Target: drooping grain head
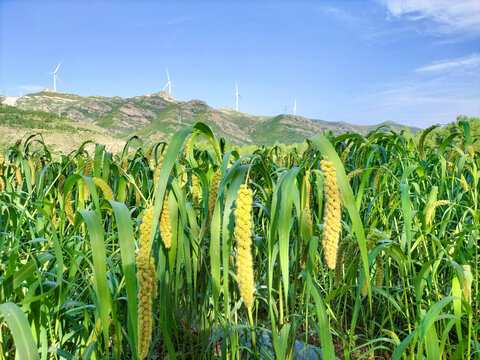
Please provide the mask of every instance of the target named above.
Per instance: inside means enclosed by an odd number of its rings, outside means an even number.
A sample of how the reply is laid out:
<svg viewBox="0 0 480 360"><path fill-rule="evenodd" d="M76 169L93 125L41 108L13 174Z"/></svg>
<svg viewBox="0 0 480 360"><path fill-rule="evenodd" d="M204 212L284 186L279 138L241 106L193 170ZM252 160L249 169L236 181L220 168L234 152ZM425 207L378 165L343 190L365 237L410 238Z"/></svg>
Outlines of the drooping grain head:
<svg viewBox="0 0 480 360"><path fill-rule="evenodd" d="M466 149L468 154L469 154L469 155L473 160L475 157L475 151L473 147L474 146L468 145Z"/></svg>
<svg viewBox="0 0 480 360"><path fill-rule="evenodd" d="M432 215L434 214L435 210L437 207L445 205L450 204L450 201L446 200L439 200L429 205L431 206L427 209L425 217L426 222L428 225L431 221Z"/></svg>
<svg viewBox="0 0 480 360"><path fill-rule="evenodd" d="M377 194L378 194L380 190L380 186L382 178L383 175L386 169L385 170L385 165L382 165L377 171L375 176L374 179L374 193Z"/></svg>
<svg viewBox="0 0 480 360"><path fill-rule="evenodd" d="M37 153L35 156L35 161L37 168L37 172L40 174L42 172L43 168L42 162L40 154Z"/></svg>
<svg viewBox="0 0 480 360"><path fill-rule="evenodd" d="M114 199L114 195L112 190L110 187L102 178L95 177L94 176L93 181L97 187L98 186L101 189L106 200L112 200Z"/></svg>
<svg viewBox="0 0 480 360"><path fill-rule="evenodd" d="M137 277L139 285L138 300L138 357L143 360L147 356L151 341L153 325L152 306L152 297L156 296L158 292L154 260L149 252L151 229L153 217L153 207L149 205L144 213L140 227L140 248L137 252L136 262L137 268Z"/></svg>
<svg viewBox="0 0 480 360"><path fill-rule="evenodd" d="M186 158L190 157L191 145L193 137L191 136L188 141L185 149L185 156Z"/></svg>
<svg viewBox="0 0 480 360"><path fill-rule="evenodd" d="M71 203L73 191L73 186L68 192L66 195L65 199L65 203L64 205L67 218L72 226L73 224L74 226L74 211Z"/></svg>
<svg viewBox="0 0 480 360"><path fill-rule="evenodd" d="M354 170L349 173L348 172L347 179L350 182L354 177L363 173L363 169L359 168Z"/></svg>
<svg viewBox="0 0 480 360"><path fill-rule="evenodd" d="M23 183L21 174L20 170L17 166L13 165L12 165L14 170L17 186L21 188Z"/></svg>
<svg viewBox="0 0 480 360"><path fill-rule="evenodd" d="M251 242L252 214L252 191L246 187L243 183L238 191L238 197L236 201L235 218L235 225L234 232L237 244L237 257L236 261L237 267L237 276L240 293L247 308L251 308L253 303L254 285L253 260L251 250L252 240Z"/></svg>
<svg viewBox="0 0 480 360"><path fill-rule="evenodd" d="M424 145L427 135L438 127L438 125L432 125L423 132L419 140L419 151L421 159L423 159L425 154L424 153Z"/></svg>
<svg viewBox="0 0 480 360"><path fill-rule="evenodd" d="M172 233L171 229L170 216L168 204L168 195L169 194L165 193L159 224L162 240L164 244L165 248L169 249L171 247L172 239Z"/></svg>
<svg viewBox="0 0 480 360"><path fill-rule="evenodd" d="M153 217L153 207L150 205L148 205L144 212L141 225L140 226L140 251L143 255L147 256L149 252L149 245L151 233L151 229Z"/></svg>
<svg viewBox="0 0 480 360"><path fill-rule="evenodd" d="M209 191L208 215L207 220L207 228L210 223L213 213L216 201L216 198L221 177L221 173L217 170L213 175Z"/></svg>
<svg viewBox="0 0 480 360"><path fill-rule="evenodd" d="M198 177L194 174L192 174L192 196L193 206L194 208L198 207L198 203L199 199L198 192L199 191L198 186Z"/></svg>
<svg viewBox="0 0 480 360"><path fill-rule="evenodd" d="M343 267L344 263L343 261L344 257L344 253L346 249L349 245L349 240L350 239L346 238L342 241L341 241L338 247L336 262L334 278L334 282L336 287L340 285L343 275Z"/></svg>
<svg viewBox="0 0 480 360"><path fill-rule="evenodd" d="M341 230L341 200L339 191L334 163L325 158L321 160L321 168L325 178L324 186L325 192L325 208L324 225L323 240L324 254L327 264L330 269L334 269L336 264L337 249Z"/></svg>
<svg viewBox="0 0 480 360"><path fill-rule="evenodd" d="M354 144L353 140L345 149L342 154L341 157L342 164L345 164L345 162L347 158L349 153L350 153L351 149Z"/></svg>
<svg viewBox="0 0 480 360"><path fill-rule="evenodd" d="M163 151L157 166L154 173L154 186L155 192L157 187L159 176L160 176L161 168L163 163L164 157L168 148L168 145L164 147Z"/></svg>
<svg viewBox="0 0 480 360"><path fill-rule="evenodd" d="M461 187L466 191L470 190L469 189L468 184L463 174L461 174L460 183Z"/></svg>
<svg viewBox="0 0 480 360"><path fill-rule="evenodd" d="M28 163L30 170L30 174L31 180L30 180L32 185L35 185L35 166L31 158L28 159Z"/></svg>

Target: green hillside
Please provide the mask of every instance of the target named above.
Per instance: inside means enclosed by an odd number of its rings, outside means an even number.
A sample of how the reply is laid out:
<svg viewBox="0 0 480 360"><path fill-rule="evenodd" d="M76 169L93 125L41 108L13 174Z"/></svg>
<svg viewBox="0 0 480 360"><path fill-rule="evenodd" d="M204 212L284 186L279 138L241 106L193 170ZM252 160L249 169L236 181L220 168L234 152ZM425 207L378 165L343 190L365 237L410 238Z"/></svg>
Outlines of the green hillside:
<svg viewBox="0 0 480 360"><path fill-rule="evenodd" d="M201 120L210 126L218 136L223 137L238 145L271 145L278 141L287 144L302 142L307 138L326 131L338 135L348 132L355 132L364 135L383 124L371 126L353 125L343 122L330 122L286 114L275 116L257 116L236 111L232 109L214 109L202 100L179 101L164 91L153 94L147 94L131 98L91 96L86 97L78 95L56 92L47 90L17 98L0 97L0 103L6 103L19 109L30 111L41 111L77 122L97 125L96 131L107 130L109 135L124 139L136 135L148 142L166 141L176 131L185 126ZM385 124L394 131L401 131L405 126L390 122ZM419 128L410 128L411 132L416 133Z"/></svg>

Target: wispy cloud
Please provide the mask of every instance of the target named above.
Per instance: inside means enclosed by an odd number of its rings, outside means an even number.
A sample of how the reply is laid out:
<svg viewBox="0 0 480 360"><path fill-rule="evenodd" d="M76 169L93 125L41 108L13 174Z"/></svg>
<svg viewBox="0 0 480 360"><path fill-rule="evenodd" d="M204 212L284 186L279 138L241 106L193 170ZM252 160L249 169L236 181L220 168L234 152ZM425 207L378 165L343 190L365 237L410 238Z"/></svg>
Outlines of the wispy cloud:
<svg viewBox="0 0 480 360"><path fill-rule="evenodd" d="M386 8L388 12L388 20L395 20L401 18L405 18L413 22L423 22L423 30L438 35L459 35L476 36L480 35L480 1L476 0L396 0L379 0Z"/></svg>
<svg viewBox="0 0 480 360"><path fill-rule="evenodd" d="M480 54L475 53L469 56L453 59L437 61L429 65L420 67L415 70L417 72L442 72L456 70L458 69L475 68L480 66Z"/></svg>
<svg viewBox="0 0 480 360"><path fill-rule="evenodd" d="M43 88L43 86L37 85L29 84L27 85L22 85L18 86L18 88L20 91L27 92L38 92L42 90Z"/></svg>
<svg viewBox="0 0 480 360"><path fill-rule="evenodd" d="M340 107L336 111L334 118L352 122L351 113L356 113L356 122L368 124L376 123L386 120L390 120L405 124L424 128L432 124L438 123L443 124L453 122L458 115L475 116L480 116L480 54L471 54L473 55L455 59L436 61L431 64L417 68L409 75L403 79L384 84L378 84L352 98L346 106Z"/></svg>

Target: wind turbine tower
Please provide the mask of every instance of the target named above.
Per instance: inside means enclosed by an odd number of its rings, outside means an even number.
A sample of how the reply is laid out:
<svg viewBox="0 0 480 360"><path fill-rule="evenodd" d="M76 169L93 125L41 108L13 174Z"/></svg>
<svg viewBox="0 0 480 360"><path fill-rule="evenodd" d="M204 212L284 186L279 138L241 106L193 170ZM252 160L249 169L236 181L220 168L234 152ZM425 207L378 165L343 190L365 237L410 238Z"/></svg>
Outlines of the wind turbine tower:
<svg viewBox="0 0 480 360"><path fill-rule="evenodd" d="M236 90L235 94L236 98L236 110L238 113L238 101L240 96L238 90L238 86L236 82Z"/></svg>
<svg viewBox="0 0 480 360"><path fill-rule="evenodd" d="M54 86L53 90L56 91L56 80L57 76L56 74L62 62L60 62L54 72L53 72L49 74L53 75L53 78Z"/></svg>
<svg viewBox="0 0 480 360"><path fill-rule="evenodd" d="M164 91L168 86L168 92L171 94L169 95L173 94L171 92L171 88L173 84L171 80L169 75L168 68L166 70L167 74L167 78L168 80L166 84L163 89Z"/></svg>
<svg viewBox="0 0 480 360"><path fill-rule="evenodd" d="M294 107L293 114L295 117L296 113L296 97L294 101Z"/></svg>

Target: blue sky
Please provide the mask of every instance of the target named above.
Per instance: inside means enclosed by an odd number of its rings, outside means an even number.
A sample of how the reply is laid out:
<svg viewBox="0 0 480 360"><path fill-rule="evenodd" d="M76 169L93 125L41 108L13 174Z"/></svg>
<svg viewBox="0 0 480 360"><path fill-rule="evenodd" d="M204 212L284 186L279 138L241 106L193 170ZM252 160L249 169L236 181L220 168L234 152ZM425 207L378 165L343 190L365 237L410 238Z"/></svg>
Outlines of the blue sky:
<svg viewBox="0 0 480 360"><path fill-rule="evenodd" d="M39 91L43 86L54 87L51 73L61 60L57 90L76 94L131 97L161 91L167 81L166 72L167 66L174 84L172 94L180 100L202 99L214 108L235 107L235 82L239 82L240 111L259 115L275 115L292 111L295 97L297 102L297 114L312 118L361 124L373 124L389 120L420 127L454 121L457 115L480 116L480 1L417 0L339 1L124 1L56 1L0 0L0 91L10 96Z"/></svg>

